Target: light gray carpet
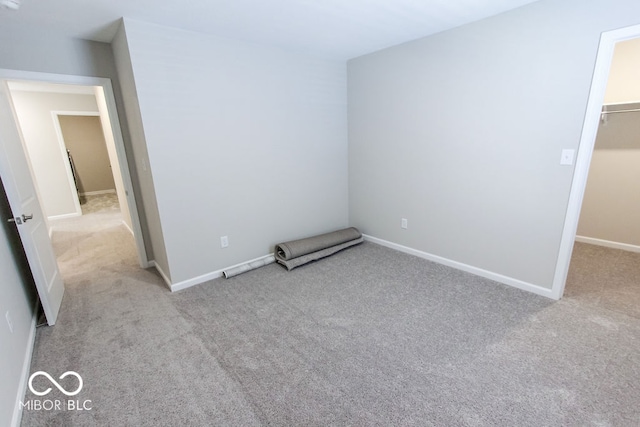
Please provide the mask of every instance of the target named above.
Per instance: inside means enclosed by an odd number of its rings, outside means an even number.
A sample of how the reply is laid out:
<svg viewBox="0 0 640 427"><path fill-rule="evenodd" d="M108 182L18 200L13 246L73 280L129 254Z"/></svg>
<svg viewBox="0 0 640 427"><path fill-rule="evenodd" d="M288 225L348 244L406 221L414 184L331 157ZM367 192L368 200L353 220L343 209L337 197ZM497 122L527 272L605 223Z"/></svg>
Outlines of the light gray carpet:
<svg viewBox="0 0 640 427"><path fill-rule="evenodd" d="M67 291L57 326L38 329L31 371L42 370L58 374L71 369L83 375L85 386L77 399L92 399L91 412L25 411L22 425L250 426L403 425L436 426L637 426L640 419L640 321L636 311L615 304L615 298L595 297L595 288L611 280L611 270L600 275L572 270L565 300L555 302L367 242L290 272L276 263L229 279L218 279L171 295L155 273L138 269L131 236L120 226L93 233L81 242L95 249L79 252L64 263ZM639 257L632 254L625 268L613 269L627 274L638 296ZM589 246L576 245L576 264L589 268L597 264Z"/></svg>
<svg viewBox="0 0 640 427"><path fill-rule="evenodd" d="M87 195L81 196L82 205L81 203L82 214L92 214L90 213L103 212L103 213L119 211L120 209L119 203L116 192L112 193L108 193L93 195Z"/></svg>
<svg viewBox="0 0 640 427"><path fill-rule="evenodd" d="M578 301L582 304L595 306L640 319L640 254L576 242L565 294L566 298Z"/></svg>

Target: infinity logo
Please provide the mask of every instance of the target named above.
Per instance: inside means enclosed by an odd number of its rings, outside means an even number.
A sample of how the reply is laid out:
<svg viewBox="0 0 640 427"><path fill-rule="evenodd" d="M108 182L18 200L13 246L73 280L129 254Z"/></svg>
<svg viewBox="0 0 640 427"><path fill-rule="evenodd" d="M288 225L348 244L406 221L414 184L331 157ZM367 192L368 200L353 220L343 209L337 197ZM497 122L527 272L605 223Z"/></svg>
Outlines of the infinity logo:
<svg viewBox="0 0 640 427"><path fill-rule="evenodd" d="M50 376L47 372L41 371L37 371L30 376L28 383L29 388L33 394L38 396L42 396L46 395L51 392L52 388L50 387L42 392L36 391L33 387L33 381L36 376L40 375L44 376L63 393L67 396L74 396L78 394L82 390L83 386L83 382L82 378L79 374L74 371L68 371L62 374L58 379L62 379L70 375L74 376L78 379L79 383L78 387L75 391L71 392L66 391L61 385Z"/></svg>

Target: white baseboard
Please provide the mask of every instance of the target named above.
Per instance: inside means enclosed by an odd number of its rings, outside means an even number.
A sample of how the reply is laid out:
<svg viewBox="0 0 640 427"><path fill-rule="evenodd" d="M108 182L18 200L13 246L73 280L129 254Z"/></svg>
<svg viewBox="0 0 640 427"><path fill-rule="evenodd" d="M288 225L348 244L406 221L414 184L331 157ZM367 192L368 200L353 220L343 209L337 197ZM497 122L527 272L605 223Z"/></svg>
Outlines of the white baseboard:
<svg viewBox="0 0 640 427"><path fill-rule="evenodd" d="M450 267L482 277L526 291L552 299L558 299L553 296L551 289L546 288L506 276L462 263L445 258L401 245L371 236L367 235L363 235L365 240L412 255Z"/></svg>
<svg viewBox="0 0 640 427"><path fill-rule="evenodd" d="M30 375L30 369L35 343L36 328L38 313L38 303L36 302L34 313L31 324L28 341L28 346L26 351L21 374L21 378L16 397L11 424L12 427L19 427L21 423L23 409L20 404L20 403L26 394L28 379Z"/></svg>
<svg viewBox="0 0 640 427"><path fill-rule="evenodd" d="M100 195L105 194L116 193L116 190L114 189L110 189L108 190L102 190L94 191L79 193L80 196L85 196Z"/></svg>
<svg viewBox="0 0 640 427"><path fill-rule="evenodd" d="M125 220L122 220L122 223L125 227L131 234L135 239L135 235L133 231L129 226Z"/></svg>
<svg viewBox="0 0 640 427"><path fill-rule="evenodd" d="M640 253L640 246L629 244L599 239L582 236L576 236L575 241L582 243L584 243L601 246L628 251L631 252Z"/></svg>
<svg viewBox="0 0 640 427"><path fill-rule="evenodd" d="M174 292L182 290L205 282L211 280L223 277L223 271L240 266L241 265L265 259L273 256L273 253L246 261L215 271L190 279L170 285L171 292Z"/></svg>
<svg viewBox="0 0 640 427"><path fill-rule="evenodd" d="M157 261L151 260L153 261L149 261L149 267L152 267L156 269L162 278L165 282L165 283L171 290L171 281L169 278L162 269L156 262Z"/></svg>
<svg viewBox="0 0 640 427"><path fill-rule="evenodd" d="M82 212L73 212L73 213L58 215L46 217L49 221L53 221L65 219L70 218L82 216Z"/></svg>

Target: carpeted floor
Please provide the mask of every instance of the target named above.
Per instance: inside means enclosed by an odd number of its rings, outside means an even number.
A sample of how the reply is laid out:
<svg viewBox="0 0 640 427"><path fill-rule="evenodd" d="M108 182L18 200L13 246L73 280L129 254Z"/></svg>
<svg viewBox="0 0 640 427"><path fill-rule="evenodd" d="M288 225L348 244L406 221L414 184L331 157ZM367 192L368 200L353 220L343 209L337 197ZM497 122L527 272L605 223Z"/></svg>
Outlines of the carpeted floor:
<svg viewBox="0 0 640 427"><path fill-rule="evenodd" d="M99 212L106 213L118 211L120 210L117 194L114 192L112 193L108 193L93 195L87 195L81 196L81 202L82 200L81 208L83 215L85 215Z"/></svg>
<svg viewBox="0 0 640 427"><path fill-rule="evenodd" d="M621 250L617 250L583 243L576 243L574 249L570 271L565 292L565 298L578 301L582 304L595 306L640 319L640 254Z"/></svg>
<svg viewBox="0 0 640 427"><path fill-rule="evenodd" d="M556 302L366 242L322 261L288 272L276 263L229 279L218 279L171 295L155 272L138 269L132 238L122 226L106 225L103 230L89 232L75 244L56 244L67 289L57 326L38 329L31 371L43 370L58 375L70 369L79 372L85 384L74 400L91 400L88 411L24 411L22 425L248 426L253 425L296 426L354 425L485 426L628 426L640 424L640 319L637 302L640 298L640 255L577 244L565 298ZM55 389L48 398L68 399ZM35 398L28 390L25 399Z"/></svg>

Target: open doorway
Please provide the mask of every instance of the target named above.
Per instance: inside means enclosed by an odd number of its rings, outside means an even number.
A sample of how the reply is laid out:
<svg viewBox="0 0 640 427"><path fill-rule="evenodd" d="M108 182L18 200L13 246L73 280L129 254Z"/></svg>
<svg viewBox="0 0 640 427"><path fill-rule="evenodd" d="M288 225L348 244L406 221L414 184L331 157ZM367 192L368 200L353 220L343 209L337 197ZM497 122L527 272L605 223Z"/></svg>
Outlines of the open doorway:
<svg viewBox="0 0 640 427"><path fill-rule="evenodd" d="M640 37L629 40L618 42L615 48L608 80L603 107L593 152L578 227L576 241L640 253L640 46Z"/></svg>
<svg viewBox="0 0 640 427"><path fill-rule="evenodd" d="M6 113L5 130L16 129L4 135L7 154L15 154L15 163L3 162L3 174L14 187L10 186L12 207L16 211L27 209L26 202L33 199L28 197L30 187L38 202L38 207L33 210L44 220L45 230L50 227L48 219L51 214L42 214L43 191L37 189L33 179L35 166L25 155L24 136L20 128L14 103L12 99L10 86L15 82L53 86L64 86L85 93L92 101L92 110L99 117L106 141L111 141L111 146L108 151L113 170L119 172L120 180L116 183L119 206L128 208L126 216L130 223L124 232L134 239L131 254L131 258L135 265L136 257L140 267L147 268L149 264L144 246L138 213L133 191L111 83L108 79L91 77L60 75L9 70L0 70L0 84L4 88ZM24 247L29 245L28 258L32 269L51 273L42 275L42 280L36 280L39 295L45 307L50 306L49 313L45 308L48 324L55 324L63 290L56 286L55 299L51 295L48 277L58 277L54 263L44 262L44 258L50 259L51 239L41 241L41 246L31 236L35 219L25 228L24 224L19 228ZM46 164L67 165L63 160L63 151L58 145L51 156L45 159ZM62 175L62 184L60 188L69 192L69 176ZM56 112L87 110L73 108L57 107ZM51 109L48 119L53 123L55 114ZM41 253L36 252L41 247ZM74 191L77 200L77 192Z"/></svg>
<svg viewBox="0 0 640 427"><path fill-rule="evenodd" d="M565 296L607 309L634 317L640 317L640 286L637 279L640 275L640 76L640 38L617 42L614 52L599 125L591 160L565 292Z"/></svg>
<svg viewBox="0 0 640 427"><path fill-rule="evenodd" d="M21 130L26 153L29 158L37 191L47 218L50 237L57 227L68 229L75 223L67 220L87 214L94 214L105 206L110 211L109 220L120 220L136 239L137 245L141 243L134 230L131 208L122 172L127 167L122 165L118 155L118 149L103 88L98 86L61 84L29 80L8 80L8 85L16 117L16 121ZM146 261L140 257L140 264L144 266ZM82 227L83 222L77 221L78 226Z"/></svg>
<svg viewBox="0 0 640 427"><path fill-rule="evenodd" d="M637 78L640 58L629 58L629 52L635 49L636 40L640 35L640 25L602 34L585 118L562 238L552 293L555 298L563 297L576 240L600 246L612 246L622 249L629 250L640 246L632 232L637 226L637 219L625 229L619 218L617 222L606 225L598 230L594 229L594 215L599 216L611 206L602 206L599 215L597 207L606 203L601 189L593 188L587 193L587 181L595 182L593 176L589 180L589 172L592 166L597 173L602 174L602 167L608 163L607 167L610 172L612 156L617 158L619 169L622 161L628 164L629 160L628 153L622 153L617 149L635 148L631 147L618 147L623 141L611 135L612 127L604 128L603 124L610 123L613 115L619 116L615 120L623 118L623 114L635 113L633 106L640 101L640 82ZM619 58L622 63L614 64L615 54L619 45L618 54L624 52L625 58ZM618 214L630 205L625 202L626 206L618 207ZM639 183L635 183L635 193L639 193ZM613 177L609 176L609 181L605 185L611 186ZM637 86L636 96L630 85ZM618 200L623 200L626 196L618 194ZM593 234L593 236L577 235L578 231L582 234ZM625 74L629 74L630 79L622 79ZM640 169L636 163L632 172ZM626 190L634 190L617 188L612 191ZM608 144L608 151L601 151ZM619 86L627 86L621 92ZM609 216L617 213L608 211ZM591 267L596 263L590 260ZM640 135L635 136L636 142Z"/></svg>

